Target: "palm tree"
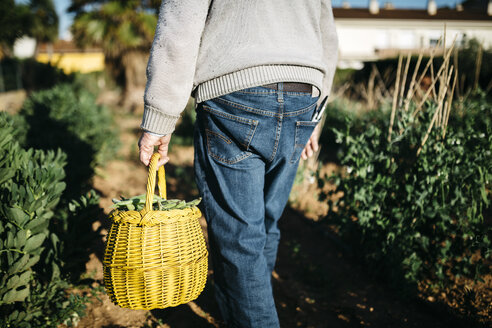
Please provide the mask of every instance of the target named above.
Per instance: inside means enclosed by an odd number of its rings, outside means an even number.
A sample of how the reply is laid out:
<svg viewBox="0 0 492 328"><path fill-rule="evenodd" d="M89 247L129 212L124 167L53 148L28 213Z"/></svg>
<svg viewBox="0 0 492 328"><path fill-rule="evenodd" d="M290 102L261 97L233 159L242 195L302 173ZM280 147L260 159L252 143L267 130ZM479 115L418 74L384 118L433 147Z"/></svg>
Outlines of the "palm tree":
<svg viewBox="0 0 492 328"><path fill-rule="evenodd" d="M54 6L53 0L31 0L29 3L29 9L32 15L30 34L36 41L36 46L35 55L37 54L40 43L48 43L49 54L51 58L52 50L52 43L58 39L58 33L59 19Z"/></svg>
<svg viewBox="0 0 492 328"><path fill-rule="evenodd" d="M138 1L134 0L122 1L80 0L72 0L72 5L68 10L77 13L71 28L71 32L76 43L79 47L96 46L102 48L105 56L105 64L111 74L119 84L123 86L124 92L119 105L132 110L143 105L143 96L146 80L146 67L149 51L152 43L157 22L156 10L160 1Z"/></svg>

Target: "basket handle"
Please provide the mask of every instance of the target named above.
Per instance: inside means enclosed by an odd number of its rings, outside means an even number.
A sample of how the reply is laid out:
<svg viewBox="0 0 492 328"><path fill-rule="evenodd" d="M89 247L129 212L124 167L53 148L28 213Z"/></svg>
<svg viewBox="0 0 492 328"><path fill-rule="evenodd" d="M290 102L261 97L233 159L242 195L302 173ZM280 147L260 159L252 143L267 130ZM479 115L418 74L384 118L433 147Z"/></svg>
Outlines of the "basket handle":
<svg viewBox="0 0 492 328"><path fill-rule="evenodd" d="M160 198L161 197L165 199L167 198L166 191L166 186L164 165L159 167L158 172L156 169L158 161L161 157L159 153L154 153L151 158L149 166L149 170L147 184L147 189L145 207L145 211L147 212L152 210L152 205L154 196L156 179L156 171L158 178L158 186Z"/></svg>

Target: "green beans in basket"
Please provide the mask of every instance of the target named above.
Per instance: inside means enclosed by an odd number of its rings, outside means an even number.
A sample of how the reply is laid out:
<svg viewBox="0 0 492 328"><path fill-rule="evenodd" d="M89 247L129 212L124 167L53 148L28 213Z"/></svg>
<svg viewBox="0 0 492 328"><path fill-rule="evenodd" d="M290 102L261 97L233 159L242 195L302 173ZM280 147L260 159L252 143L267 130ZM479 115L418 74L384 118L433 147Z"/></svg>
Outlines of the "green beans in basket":
<svg viewBox="0 0 492 328"><path fill-rule="evenodd" d="M152 206L154 210L164 211L174 209L182 209L192 207L200 204L201 198L196 199L188 202L182 200L172 199L168 200L164 199L157 195L154 195L153 202ZM117 209L120 211L139 211L143 209L145 202L146 194L142 194L131 198L127 198L121 197L121 199L112 199L113 203L112 207Z"/></svg>

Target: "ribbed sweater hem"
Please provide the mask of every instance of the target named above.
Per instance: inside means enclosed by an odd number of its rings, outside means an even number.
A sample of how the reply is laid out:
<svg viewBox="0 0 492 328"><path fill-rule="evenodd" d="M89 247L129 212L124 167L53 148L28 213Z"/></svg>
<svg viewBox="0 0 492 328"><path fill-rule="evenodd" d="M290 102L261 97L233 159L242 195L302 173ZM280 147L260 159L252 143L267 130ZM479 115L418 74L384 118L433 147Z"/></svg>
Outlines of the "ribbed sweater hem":
<svg viewBox="0 0 492 328"><path fill-rule="evenodd" d="M195 90L194 95L197 104L198 103L217 97L246 88L254 87L272 83L283 82L296 82L312 84L321 90L323 82L323 72L315 68L303 66L289 65L263 65L244 69L217 77L199 84Z"/></svg>
<svg viewBox="0 0 492 328"><path fill-rule="evenodd" d="M180 116L176 116L167 114L162 112L155 108L145 103L142 122L140 126L143 129L160 135L164 135L172 133L174 131L176 123Z"/></svg>

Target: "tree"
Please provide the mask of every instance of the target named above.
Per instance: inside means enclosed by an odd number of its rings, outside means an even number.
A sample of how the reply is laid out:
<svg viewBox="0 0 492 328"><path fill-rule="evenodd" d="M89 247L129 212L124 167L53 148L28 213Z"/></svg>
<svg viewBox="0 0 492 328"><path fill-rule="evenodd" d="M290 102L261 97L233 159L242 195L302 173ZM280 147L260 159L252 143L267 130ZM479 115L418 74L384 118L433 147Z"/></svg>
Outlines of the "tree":
<svg viewBox="0 0 492 328"><path fill-rule="evenodd" d="M14 0L0 0L0 47L2 52L10 56L12 55L12 47L17 39L25 35L31 36L37 40L36 45L38 46L40 42L47 42L52 43L58 38L58 17L52 0L32 0L27 4L16 4Z"/></svg>
<svg viewBox="0 0 492 328"><path fill-rule="evenodd" d="M475 10L479 11L486 12L487 8L487 5L488 1L484 0L465 0L462 4L465 10Z"/></svg>
<svg viewBox="0 0 492 328"><path fill-rule="evenodd" d="M14 0L1 0L0 5L0 59L2 53L8 56L12 56L12 48L16 39L21 37L24 35L29 33L31 22L31 14L28 6L24 4L16 4Z"/></svg>
<svg viewBox="0 0 492 328"><path fill-rule="evenodd" d="M157 12L160 2L155 0L143 1L130 0L126 1L80 0L73 0L69 10L77 14L70 30L76 43L80 47L96 46L102 48L105 56L105 64L114 78L124 89L124 93L120 103L124 107L134 110L137 106L142 106L143 94L146 82L146 66L148 55L153 39L157 22Z"/></svg>
<svg viewBox="0 0 492 328"><path fill-rule="evenodd" d="M54 5L53 0L31 0L29 4L29 8L32 16L31 27L29 35L36 39L36 49L35 53L37 54L38 48L40 43L48 43L51 51L52 47L52 43L58 39L58 35L59 19Z"/></svg>

